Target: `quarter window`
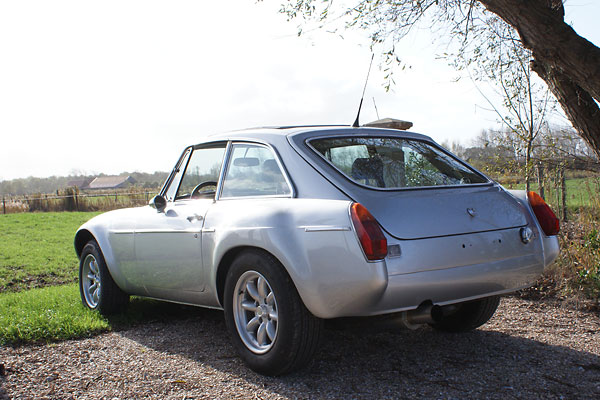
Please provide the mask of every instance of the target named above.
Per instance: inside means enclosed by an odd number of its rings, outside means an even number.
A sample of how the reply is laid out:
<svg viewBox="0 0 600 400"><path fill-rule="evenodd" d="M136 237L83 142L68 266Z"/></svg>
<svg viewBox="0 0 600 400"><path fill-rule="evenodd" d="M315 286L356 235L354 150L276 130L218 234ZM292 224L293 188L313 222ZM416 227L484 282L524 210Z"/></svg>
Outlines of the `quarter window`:
<svg viewBox="0 0 600 400"><path fill-rule="evenodd" d="M222 197L288 196L291 194L291 190L272 150L264 146L252 144L234 144L232 150L227 172L223 184Z"/></svg>

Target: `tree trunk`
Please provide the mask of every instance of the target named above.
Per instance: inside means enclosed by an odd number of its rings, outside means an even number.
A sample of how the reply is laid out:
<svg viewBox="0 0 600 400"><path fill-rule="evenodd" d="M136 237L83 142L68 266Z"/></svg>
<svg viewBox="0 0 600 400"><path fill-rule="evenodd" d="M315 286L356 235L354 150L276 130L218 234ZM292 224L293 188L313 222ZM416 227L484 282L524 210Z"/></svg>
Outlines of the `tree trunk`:
<svg viewBox="0 0 600 400"><path fill-rule="evenodd" d="M600 48L577 34L564 20L564 9L560 0L479 0L488 10L496 14L517 30L525 47L531 50L534 59L533 68L548 85L576 129L600 159L600 109L594 99L600 102Z"/></svg>
<svg viewBox="0 0 600 400"><path fill-rule="evenodd" d="M530 190L530 180L531 182L530 171L531 156L532 146L532 142L533 138L529 137L527 142L526 155L525 173L526 185L526 191L529 192Z"/></svg>
<svg viewBox="0 0 600 400"><path fill-rule="evenodd" d="M565 173L565 167L561 166L560 172L561 188L561 195L562 213L563 221L567 221L568 220L567 211L568 213L567 206L566 180Z"/></svg>
<svg viewBox="0 0 600 400"><path fill-rule="evenodd" d="M538 161L537 168L537 172L538 186L539 194L545 201L545 195L544 174L544 167L542 163Z"/></svg>
<svg viewBox="0 0 600 400"><path fill-rule="evenodd" d="M600 158L600 110L597 104L589 94L557 69L549 67L541 62L533 62L532 67L537 74L544 79L561 105L567 116L571 121L582 137L590 146Z"/></svg>

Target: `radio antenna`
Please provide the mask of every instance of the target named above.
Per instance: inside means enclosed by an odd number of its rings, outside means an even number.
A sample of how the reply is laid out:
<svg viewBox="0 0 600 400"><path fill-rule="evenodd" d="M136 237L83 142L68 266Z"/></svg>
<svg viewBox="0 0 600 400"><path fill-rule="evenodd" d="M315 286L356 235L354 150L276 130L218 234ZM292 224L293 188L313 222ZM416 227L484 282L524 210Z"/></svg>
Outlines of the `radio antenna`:
<svg viewBox="0 0 600 400"><path fill-rule="evenodd" d="M373 96L372 98L375 109L378 121L380 118L378 112L378 110L376 104L375 99Z"/></svg>
<svg viewBox="0 0 600 400"><path fill-rule="evenodd" d="M372 64L373 59L374 57L374 53L372 53L372 57L371 58L369 67L362 94L356 119L353 124L352 127L359 127L359 118L362 105L364 97L364 95L368 81Z"/></svg>

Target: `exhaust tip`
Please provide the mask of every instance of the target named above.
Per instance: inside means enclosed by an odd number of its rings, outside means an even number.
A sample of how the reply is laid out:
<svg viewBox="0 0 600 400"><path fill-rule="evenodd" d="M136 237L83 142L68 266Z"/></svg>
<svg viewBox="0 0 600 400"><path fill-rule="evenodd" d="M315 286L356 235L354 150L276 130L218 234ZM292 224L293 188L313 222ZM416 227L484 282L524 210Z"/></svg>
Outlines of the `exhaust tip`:
<svg viewBox="0 0 600 400"><path fill-rule="evenodd" d="M416 309L408 311L402 313L402 317L401 319L403 324L410 329L416 329L422 325L427 324L433 324L442 320L443 318L443 312L442 307L433 304L429 301L423 303Z"/></svg>
<svg viewBox="0 0 600 400"><path fill-rule="evenodd" d="M434 323L440 322L443 318L444 314L441 306L435 305L433 305L431 309L431 318Z"/></svg>

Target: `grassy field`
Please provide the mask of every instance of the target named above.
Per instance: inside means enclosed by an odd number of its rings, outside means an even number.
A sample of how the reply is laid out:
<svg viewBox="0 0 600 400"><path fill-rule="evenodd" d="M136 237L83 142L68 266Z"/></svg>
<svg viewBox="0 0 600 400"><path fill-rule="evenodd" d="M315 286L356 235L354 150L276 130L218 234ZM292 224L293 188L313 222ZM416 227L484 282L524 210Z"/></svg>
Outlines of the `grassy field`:
<svg viewBox="0 0 600 400"><path fill-rule="evenodd" d="M0 293L8 291L19 291L32 288L75 282L77 278L78 262L73 245L74 235L78 227L98 213L80 212L53 212L51 213L25 213L0 215Z"/></svg>
<svg viewBox="0 0 600 400"><path fill-rule="evenodd" d="M15 344L68 339L88 336L99 332L126 327L139 322L158 319L162 320L194 315L196 308L133 297L126 313L108 319L82 305L77 284L78 262L73 246L74 234L79 226L99 213L95 212L51 212L47 213L27 213L0 215L0 344Z"/></svg>
<svg viewBox="0 0 600 400"><path fill-rule="evenodd" d="M600 178L589 177L585 178L568 179L566 182L566 194L567 206L570 211L574 211L580 208L593 207L600 208L600 204L598 204L598 195L600 192ZM547 202L554 210L558 210L558 205L561 200L557 199L557 194L553 187L547 187L545 191L545 197ZM505 187L509 189L525 189L525 184L506 184ZM539 193L539 189L537 183L531 183L531 190Z"/></svg>
<svg viewBox="0 0 600 400"><path fill-rule="evenodd" d="M186 318L201 312L199 308L133 297L126 311L122 314L109 317L105 317L84 307L80 298L78 286L74 284L69 284L14 292L0 293L0 345L10 344L14 345L26 343L52 341L85 337L110 330L117 330L129 327L137 323L154 320L171 320L177 318Z"/></svg>
<svg viewBox="0 0 600 400"><path fill-rule="evenodd" d="M66 339L85 336L98 332L108 330L110 326L108 321L95 312L86 309L81 303L77 285L69 285L55 286L18 292L0 293L0 343L4 344L29 342L45 340L53 340Z"/></svg>

